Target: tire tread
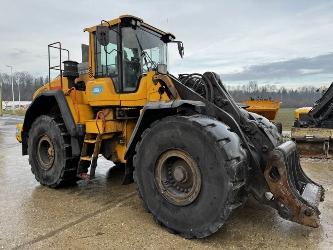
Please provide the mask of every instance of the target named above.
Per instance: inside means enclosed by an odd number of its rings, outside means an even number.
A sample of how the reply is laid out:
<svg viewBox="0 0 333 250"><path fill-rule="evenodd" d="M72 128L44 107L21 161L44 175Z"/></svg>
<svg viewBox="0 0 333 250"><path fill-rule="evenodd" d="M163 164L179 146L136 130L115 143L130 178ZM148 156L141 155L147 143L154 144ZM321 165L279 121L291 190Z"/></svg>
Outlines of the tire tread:
<svg viewBox="0 0 333 250"><path fill-rule="evenodd" d="M63 121L61 117L57 116L56 117L52 116L42 115L34 121L31 127L33 128L34 124L38 123L44 119L50 120L50 123L54 123L55 127L59 129L59 134L61 137L61 147L63 151L65 159L65 166L62 167L61 173L59 179L54 183L48 183L38 177L38 176L35 172L33 167L31 166L31 171L35 175L35 179L43 185L51 188L55 188L69 183L76 182L77 178L76 175L76 171L78 164L79 158L71 156L71 150L72 150L71 146L68 142L70 136ZM30 165L32 165L32 160L29 154L29 161Z"/></svg>
<svg viewBox="0 0 333 250"><path fill-rule="evenodd" d="M212 138L215 142L215 146L219 151L229 153L231 148L235 151L238 147L238 152L233 152L233 154L229 155L225 165L227 173L229 177L230 192L229 192L226 205L223 212L218 217L219 219L210 225L200 233L185 233L178 232L164 224L153 214L154 220L158 222L158 224L164 226L169 231L179 234L188 239L195 238L204 238L216 232L225 222L231 212L238 207L244 204L247 195L245 191L247 180L247 157L246 152L243 148L237 135L231 132L229 128L225 125L227 136L223 135L220 139L221 131L220 132L221 126L219 126L220 122L209 117L197 114L190 116L180 116L183 118L187 119L195 126L200 127L204 134ZM133 173L138 195L143 202L145 209L150 212L148 207L144 200L139 187L136 172L137 167L138 169L138 153L142 142L149 133L156 125L158 123L170 119L169 116L151 124L151 126L144 131L141 136L141 140L136 144L135 151L133 158L134 173ZM233 143L238 145L230 145Z"/></svg>

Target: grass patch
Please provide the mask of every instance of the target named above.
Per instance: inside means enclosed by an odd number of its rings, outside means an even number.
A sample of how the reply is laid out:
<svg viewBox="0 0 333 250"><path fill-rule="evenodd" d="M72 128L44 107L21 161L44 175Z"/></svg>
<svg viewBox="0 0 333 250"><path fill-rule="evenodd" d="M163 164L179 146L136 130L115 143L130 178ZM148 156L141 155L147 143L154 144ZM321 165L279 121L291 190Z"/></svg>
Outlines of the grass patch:
<svg viewBox="0 0 333 250"><path fill-rule="evenodd" d="M276 118L275 121L281 122L283 127L283 130L288 131L290 131L295 119L294 114L294 110L297 108L280 108L279 110Z"/></svg>

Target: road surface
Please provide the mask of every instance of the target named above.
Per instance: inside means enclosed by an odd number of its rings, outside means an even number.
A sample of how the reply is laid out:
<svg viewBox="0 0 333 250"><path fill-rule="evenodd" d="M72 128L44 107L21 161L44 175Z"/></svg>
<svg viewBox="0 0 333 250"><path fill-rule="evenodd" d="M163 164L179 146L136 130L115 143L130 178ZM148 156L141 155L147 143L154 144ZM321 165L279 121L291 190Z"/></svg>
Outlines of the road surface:
<svg viewBox="0 0 333 250"><path fill-rule="evenodd" d="M214 249L218 248L231 249L279 248L284 249L288 248L329 249L333 244L333 162L304 159L302 163L307 173L327 189L325 202L320 205L322 219L320 228L315 229L306 227L284 220L278 216L276 211L268 207L263 206L251 200L243 207L234 212L224 227L212 236L201 240L187 240L172 234L156 224L149 213L145 211L136 193L134 184L124 186L120 185L121 177L120 173L110 170L112 164L101 159L98 163L97 178L88 184L81 182L77 186L58 189L50 189L38 184L31 173L27 156L22 157L20 144L15 141L15 123L20 122L20 117L5 116L0 118L0 239L0 249L89 249L108 248L155 249Z"/></svg>

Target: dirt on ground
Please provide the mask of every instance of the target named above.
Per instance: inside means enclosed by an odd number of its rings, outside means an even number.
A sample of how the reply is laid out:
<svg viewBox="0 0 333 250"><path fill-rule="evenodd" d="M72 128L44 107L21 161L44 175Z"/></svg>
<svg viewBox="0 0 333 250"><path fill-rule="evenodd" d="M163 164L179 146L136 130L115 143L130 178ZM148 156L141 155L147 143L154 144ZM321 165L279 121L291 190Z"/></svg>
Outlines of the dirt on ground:
<svg viewBox="0 0 333 250"><path fill-rule="evenodd" d="M75 186L57 189L50 189L41 185L34 179L26 156L21 156L21 148L14 138L15 124L20 118L0 118L0 177L1 181L0 190L0 248L9 249L120 249L234 249L255 249L259 248L278 249L332 249L333 240L333 160L325 160L302 159L302 165L305 171L316 181L324 186L326 190L326 200L320 204L321 216L321 226L317 229L302 226L280 218L274 209L262 205L251 199L242 207L236 210L224 226L215 234L207 238L199 240L187 240L177 235L172 234L154 222L152 216L146 212L136 193L135 184L125 186L121 185L121 173L111 168L112 164L102 159L98 162L97 178L90 183L81 182Z"/></svg>

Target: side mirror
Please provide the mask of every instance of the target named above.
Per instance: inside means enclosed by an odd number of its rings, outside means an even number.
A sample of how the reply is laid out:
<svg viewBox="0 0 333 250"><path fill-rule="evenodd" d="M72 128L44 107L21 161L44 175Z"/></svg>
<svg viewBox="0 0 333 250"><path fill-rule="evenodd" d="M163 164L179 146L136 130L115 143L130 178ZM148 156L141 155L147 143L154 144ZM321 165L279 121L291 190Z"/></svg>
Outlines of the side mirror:
<svg viewBox="0 0 333 250"><path fill-rule="evenodd" d="M181 41L177 41L178 48L179 54L181 57L182 59L184 55L184 49L183 42Z"/></svg>
<svg viewBox="0 0 333 250"><path fill-rule="evenodd" d="M108 26L106 26L100 25L96 27L96 37L101 46L106 46L108 45L110 41L109 40L109 30L110 30Z"/></svg>

